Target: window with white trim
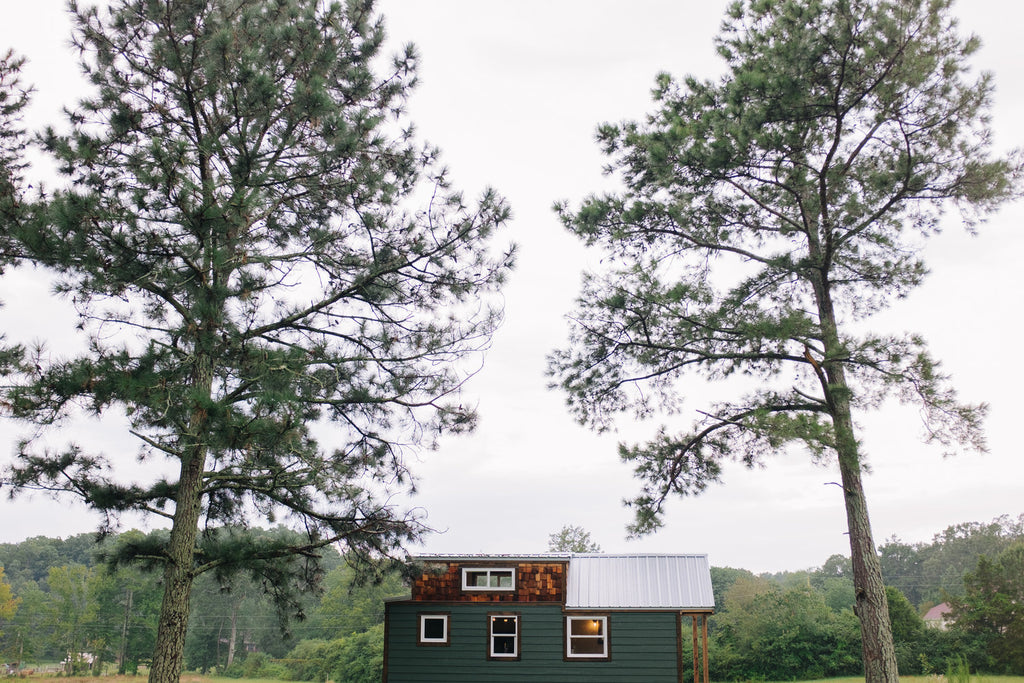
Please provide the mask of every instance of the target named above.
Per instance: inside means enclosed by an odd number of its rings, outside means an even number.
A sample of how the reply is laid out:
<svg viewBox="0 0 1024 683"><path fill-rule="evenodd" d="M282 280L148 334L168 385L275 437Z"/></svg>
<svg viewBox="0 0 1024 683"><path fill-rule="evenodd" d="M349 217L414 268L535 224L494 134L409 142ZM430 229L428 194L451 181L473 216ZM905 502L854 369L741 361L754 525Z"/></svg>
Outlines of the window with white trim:
<svg viewBox="0 0 1024 683"><path fill-rule="evenodd" d="M515 590L515 568L462 568L462 586L464 590Z"/></svg>
<svg viewBox="0 0 1024 683"><path fill-rule="evenodd" d="M488 617L489 647L488 657L492 659L517 659L519 655L519 614L490 614Z"/></svg>
<svg viewBox="0 0 1024 683"><path fill-rule="evenodd" d="M419 634L418 643L424 645L449 645L449 615L446 613L421 613L419 616Z"/></svg>
<svg viewBox="0 0 1024 683"><path fill-rule="evenodd" d="M566 658L608 658L609 654L608 623L608 616L567 616L566 621Z"/></svg>

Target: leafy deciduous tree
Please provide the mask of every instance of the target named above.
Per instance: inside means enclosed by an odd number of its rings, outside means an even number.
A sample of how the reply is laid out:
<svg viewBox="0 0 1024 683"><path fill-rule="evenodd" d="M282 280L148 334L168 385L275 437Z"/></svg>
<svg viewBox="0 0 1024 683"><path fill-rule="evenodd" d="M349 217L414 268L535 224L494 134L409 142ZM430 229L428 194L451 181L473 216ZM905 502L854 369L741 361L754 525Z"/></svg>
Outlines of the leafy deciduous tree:
<svg viewBox="0 0 1024 683"><path fill-rule="evenodd" d="M884 590L862 483L865 462L854 424L854 412L875 407L891 396L921 407L929 442L983 449L983 406L961 404L919 336L861 333L860 321L920 284L926 273L917 238L937 232L944 207L955 202L969 227L1015 193L1019 160L992 158L987 114L992 86L989 75L973 78L966 62L979 40L962 36L950 14L951 0L744 0L732 4L716 44L729 69L719 82L659 77L655 94L659 109L644 122L601 126L598 137L626 189L585 200L581 208L556 207L569 230L607 252L608 273L586 278L567 348L553 353L549 367L579 419L606 429L617 412L632 410L640 417L679 409L678 379L691 372L716 381L741 373L758 383L746 396L708 408L691 431L676 435L662 428L650 443L620 448L645 486L634 501L637 534L657 529L667 497L699 493L721 475L722 461L731 457L752 467L788 444L802 444L817 460L837 463L846 511L867 681L896 683L897 674Z"/></svg>
<svg viewBox="0 0 1024 683"><path fill-rule="evenodd" d="M355 633L360 633L384 622L384 600L408 594L408 588L399 572L390 572L374 582L363 585L352 568L343 565L329 572L325 578L325 591L307 623L318 638L331 637L346 637Z"/></svg>
<svg viewBox="0 0 1024 683"><path fill-rule="evenodd" d="M0 564L0 620L9 620L16 614L21 600L13 594L10 584L6 580L4 574L4 567ZM3 631L0 631L1 636Z"/></svg>
<svg viewBox="0 0 1024 683"><path fill-rule="evenodd" d="M961 596L964 590L963 575L976 568L980 556L995 557L1015 542L1024 540L1024 514L1017 517L1002 515L989 522L968 522L952 525L934 535L930 543L907 544L894 537L886 540L878 549L886 584L898 587L920 609L943 602L949 596Z"/></svg>
<svg viewBox="0 0 1024 683"><path fill-rule="evenodd" d="M821 594L807 587L784 589L764 579L739 577L725 594L723 602L724 612L714 618L714 667L718 678L780 680L802 677L817 678L857 673L858 665L856 655L855 620L850 612L836 614L828 609Z"/></svg>
<svg viewBox="0 0 1024 683"><path fill-rule="evenodd" d="M8 398L17 416L49 424L81 410L95 415L123 410L148 462L168 461L171 473L148 481L125 481L103 456L75 443L61 452L24 444L10 476L14 483L76 494L112 520L125 511L156 514L172 525L168 541L124 544L123 559L140 558L164 567L164 595L150 680L170 682L179 678L192 582L205 571L228 573L243 568L273 588L316 581L316 549L341 540L355 553L387 554L422 531L420 522L390 504L390 494L408 482L404 451L472 427L475 412L459 404L458 392L500 319L500 308L491 297L511 266L512 252L492 249L491 238L510 215L504 200L490 190L471 204L449 185L435 149L416 143L401 114L414 79L415 53L410 46L379 76L384 29L369 0L336 3L295 0L117 0L105 11L71 5L83 67L95 91L70 116L70 133L45 132L44 144L64 178L51 196L37 195L16 234L31 258L54 269L60 290L76 303L89 348L81 356L60 360L38 350L26 366L27 378ZM240 529L254 516L292 521L309 533L304 540L247 537Z"/></svg>
<svg viewBox="0 0 1024 683"><path fill-rule="evenodd" d="M96 654L89 645L90 635L89 629L95 620L99 606L95 596L96 574L92 569L83 565L75 564L50 568L47 581L50 597L46 616L56 638L56 644L66 657L64 661L67 674L80 673L88 669L89 663L84 657Z"/></svg>
<svg viewBox="0 0 1024 683"><path fill-rule="evenodd" d="M990 654L997 665L1007 673L1024 674L1024 542L1012 545L993 559L985 556L981 557L975 570L964 577L965 596L950 600L952 614L956 627L981 634L988 638Z"/></svg>

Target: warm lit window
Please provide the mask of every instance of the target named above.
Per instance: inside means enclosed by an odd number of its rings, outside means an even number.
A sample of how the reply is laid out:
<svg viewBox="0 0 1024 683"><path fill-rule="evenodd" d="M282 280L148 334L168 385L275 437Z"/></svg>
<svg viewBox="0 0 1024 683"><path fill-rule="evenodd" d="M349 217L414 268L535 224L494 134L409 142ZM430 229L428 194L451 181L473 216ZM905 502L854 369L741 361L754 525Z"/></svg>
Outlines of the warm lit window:
<svg viewBox="0 0 1024 683"><path fill-rule="evenodd" d="M608 636L608 616L569 616L566 621L566 656L570 658L605 658L609 657Z"/></svg>
<svg viewBox="0 0 1024 683"><path fill-rule="evenodd" d="M489 618L489 657L507 659L519 658L519 616L514 614L491 614Z"/></svg>
<svg viewBox="0 0 1024 683"><path fill-rule="evenodd" d="M515 590L514 579L515 570L510 568L463 568L462 573L463 590Z"/></svg>
<svg viewBox="0 0 1024 683"><path fill-rule="evenodd" d="M419 643L427 645L447 645L449 641L448 614L435 614L425 613L419 615Z"/></svg>

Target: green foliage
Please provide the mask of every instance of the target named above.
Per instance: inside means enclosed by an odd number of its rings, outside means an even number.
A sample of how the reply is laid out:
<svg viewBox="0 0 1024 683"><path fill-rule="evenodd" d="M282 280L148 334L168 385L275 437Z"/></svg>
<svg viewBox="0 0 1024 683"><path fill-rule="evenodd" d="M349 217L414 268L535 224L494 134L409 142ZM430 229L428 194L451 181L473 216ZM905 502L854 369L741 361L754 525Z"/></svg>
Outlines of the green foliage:
<svg viewBox="0 0 1024 683"><path fill-rule="evenodd" d="M920 668L925 660L922 661L921 642L926 636L924 621L917 612L903 593L893 586L886 586L886 594L890 621L892 628L897 664L901 674L921 673Z"/></svg>
<svg viewBox="0 0 1024 683"><path fill-rule="evenodd" d="M342 639L335 667L332 672L332 680L342 680L352 683L375 683L381 680L383 665L384 637L384 625L380 624L364 632Z"/></svg>
<svg viewBox="0 0 1024 683"><path fill-rule="evenodd" d="M303 607L307 620L290 622L290 639L282 632L275 607L260 585L239 574L222 584L211 571L196 581L186 652L187 669L235 676L317 681L348 680L341 676L379 676L384 599L408 592L398 573L385 572L377 582L366 582L336 554L325 555L323 565L333 567L324 578L325 593L307 596ZM849 559L835 554L817 568L758 576L744 569L711 567L717 613L709 621L712 675L716 679L806 679L835 672L857 672L858 629L849 600L835 599L851 588ZM134 530L105 540L96 554L92 536L66 540L37 538L0 546L0 559L22 558L33 563L50 556L59 576L87 572L92 618L79 621L80 640L109 663L121 661L124 670L131 672L151 654L159 605L158 577L134 567L108 568L100 563L120 543L143 543L148 535ZM961 627L946 631L926 627L900 591L886 589L900 675L944 673L949 663L961 657L973 671L1000 672L1007 668L990 653L991 630L982 632ZM44 580L40 585L27 578L15 590L22 607L5 625L0 647L7 660L20 652L26 661L61 660L66 656L66 628L72 620L53 618L67 601ZM227 668L227 647L233 619L237 629L235 662ZM958 545L957 534L938 533L936 539ZM11 566L15 575L32 576L39 570L26 571L15 562ZM77 567L66 560L84 556L86 564ZM128 625L122 656L122 626ZM70 583L60 578L54 586Z"/></svg>
<svg viewBox="0 0 1024 683"><path fill-rule="evenodd" d="M912 642L920 638L925 628L924 621L901 591L895 587L887 586L886 593L889 612L894 638L897 642L905 641Z"/></svg>
<svg viewBox="0 0 1024 683"><path fill-rule="evenodd" d="M8 226L18 225L24 218L23 187L22 172L26 164L24 156L27 145L27 141L23 124L23 110L29 104L30 90L23 85L20 79L20 72L25 60L9 51L0 55L0 241L0 265L5 265L13 255L8 236Z"/></svg>
<svg viewBox="0 0 1024 683"><path fill-rule="evenodd" d="M327 574L324 581L325 591L318 604L312 612L304 628L300 628L300 632L310 633L315 638L346 636L366 631L384 621L384 600L408 594L408 589L399 573L395 572L386 573L373 582L362 582L356 571L347 565L341 565Z"/></svg>
<svg viewBox="0 0 1024 683"><path fill-rule="evenodd" d="M860 670L858 651L860 646L856 620L850 610L835 615L827 606L821 594L807 587L783 589L768 580L739 577L726 592L722 611L713 618L713 646L709 659L714 680L790 680L800 678L816 678L857 674Z"/></svg>
<svg viewBox="0 0 1024 683"><path fill-rule="evenodd" d="M743 372L760 386L739 400L711 407L693 431L676 436L662 430L651 443L622 450L646 485L634 502L639 533L657 527L662 503L669 495L698 493L721 474L720 460L733 457L753 466L785 444L803 445L818 458L841 446L833 427L845 400L860 408L876 406L889 395L922 405L931 441L981 447L981 408L960 405L919 337L858 336L836 327L838 316L865 317L918 285L926 269L918 255L917 235L935 232L945 204L953 202L973 221L1013 195L1019 161L992 157L984 124L993 85L986 76L971 81L966 60L977 44L957 31L946 0L832 0L809 3L736 3L716 43L730 70L720 83L660 76L655 94L658 108L646 121L602 126L599 136L611 166L627 188L621 193L590 197L576 212L561 204L559 212L567 228L607 252L608 272L588 276L579 300L569 347L552 354L550 368L578 418L603 429L617 412L632 411L641 418L678 407L677 379L690 372L715 381Z"/></svg>
<svg viewBox="0 0 1024 683"><path fill-rule="evenodd" d="M50 568L47 583L52 598L46 616L47 623L53 630L59 650L67 654L70 660L67 664L66 673L82 673L84 669L79 653L90 652L88 628L95 620L99 603L95 600L96 574L91 568L81 565L65 565Z"/></svg>
<svg viewBox="0 0 1024 683"><path fill-rule="evenodd" d="M328 652L331 647L331 641L322 639L307 639L299 642L288 654L283 663L286 671L288 680L325 682L331 675Z"/></svg>
<svg viewBox="0 0 1024 683"><path fill-rule="evenodd" d="M975 568L981 556L995 557L1016 541L1024 541L1024 514L1017 517L1005 515L986 523L972 522L953 525L934 535L930 543L905 544L893 536L878 548L886 583L898 587L920 609L944 602L947 596L962 596L964 591L963 577L965 573Z"/></svg>
<svg viewBox="0 0 1024 683"><path fill-rule="evenodd" d="M943 210L956 205L969 229L1003 202L1019 194L1020 156L993 156L988 121L992 84L988 75L975 76L968 63L979 41L958 31L947 0L816 0L812 2L733 2L715 44L728 69L719 81L659 75L654 92L657 109L644 120L602 125L597 137L622 190L588 197L578 209L555 206L566 228L605 253L603 271L586 276L572 319L568 346L551 354L548 368L579 421L606 430L621 412L641 419L676 415L687 392L681 381L693 375L716 383L741 376L740 395L705 408L696 422L678 433L661 426L647 443L619 446L642 486L629 503L636 515L630 531L639 535L659 528L668 498L699 494L719 478L728 459L754 468L785 447L802 448L815 460L837 464L843 488L868 681L896 681L897 672L862 480L864 464L854 414L894 399L920 407L928 440L950 449L986 447L981 427L986 406L962 404L919 335L874 333L861 322L918 286L927 272L920 238L938 231Z"/></svg>
<svg viewBox="0 0 1024 683"><path fill-rule="evenodd" d="M582 527L566 524L557 532L549 535L548 551L553 552L596 553L601 552L600 545L591 539L590 533Z"/></svg>
<svg viewBox="0 0 1024 683"><path fill-rule="evenodd" d="M97 548L97 539L95 534L86 533L73 536L64 539L39 536L30 538L20 542L0 544L0 564L5 565L8 578L16 588L30 581L40 582L46 579L52 567L69 564L93 565Z"/></svg>
<svg viewBox="0 0 1024 683"><path fill-rule="evenodd" d="M854 600L849 559L835 554L819 568L755 576L747 570L712 567L712 580L715 592L716 611L709 623L712 677L718 680L803 680L822 676L822 670L856 672L857 651L860 646L859 628L852 611ZM926 627L918 613L898 589L887 586L886 594L898 668L901 676L933 674L944 671L949 661L961 656L977 671L1000 671L986 652L986 641L978 635L961 630L947 631ZM824 643L832 643L832 652L810 655Z"/></svg>
<svg viewBox="0 0 1024 683"><path fill-rule="evenodd" d="M951 660L948 664L946 672L946 680L950 683L970 683L970 671L968 663L963 657L957 656Z"/></svg>
<svg viewBox="0 0 1024 683"><path fill-rule="evenodd" d="M984 638L992 666L1000 673L1024 674L1024 565L1024 542L1017 542L1007 548L994 558L980 557L975 570L964 576L964 597L950 600L955 627Z"/></svg>
<svg viewBox="0 0 1024 683"><path fill-rule="evenodd" d="M320 681L332 680L353 683L375 683L381 679L383 663L384 625L380 623L362 632L331 640L306 640L295 647L284 661L289 680Z"/></svg>
<svg viewBox="0 0 1024 683"><path fill-rule="evenodd" d="M10 584L6 581L4 573L4 567L0 563L0 626L2 626L3 622L10 619L17 613L21 600L13 594ZM4 634L0 631L0 637Z"/></svg>
<svg viewBox="0 0 1024 683"><path fill-rule="evenodd" d="M5 476L18 488L41 486L79 496L112 525L126 511L174 520L165 545L146 538L120 548L116 561L164 562L166 591L153 668L156 680L176 680L192 580L205 572L245 574L268 587L284 612L318 580L317 550L338 541L369 558L389 555L424 531L419 519L388 502L410 480L405 457L411 449L435 447L440 435L472 429L476 415L460 403L459 390L486 348L502 314L498 290L512 265L513 249L493 249L492 240L511 215L505 201L490 189L470 203L450 185L436 149L416 142L402 111L415 78L416 54L411 47L388 62L381 53L385 29L370 0L326 4L291 0L208 0L161 5L144 0L118 0L102 11L72 3L73 41L94 91L69 113L68 125L41 131L41 145L62 176L55 192L30 196L10 229L26 257L52 270L58 291L75 302L86 350L76 357L54 358L43 348L34 349L5 399L16 417L47 427L80 413L125 415L144 462L169 460L178 470L145 481L121 480L117 464L83 443L52 450L27 439ZM254 518L272 524L284 519L305 533L304 539L246 533ZM16 70L16 63L3 62L4 75Z"/></svg>
<svg viewBox="0 0 1024 683"><path fill-rule="evenodd" d="M755 578L752 572L748 570L728 567L716 567L712 566L710 569L713 594L717 611L721 611L725 602L725 595L728 591L738 579L751 580Z"/></svg>

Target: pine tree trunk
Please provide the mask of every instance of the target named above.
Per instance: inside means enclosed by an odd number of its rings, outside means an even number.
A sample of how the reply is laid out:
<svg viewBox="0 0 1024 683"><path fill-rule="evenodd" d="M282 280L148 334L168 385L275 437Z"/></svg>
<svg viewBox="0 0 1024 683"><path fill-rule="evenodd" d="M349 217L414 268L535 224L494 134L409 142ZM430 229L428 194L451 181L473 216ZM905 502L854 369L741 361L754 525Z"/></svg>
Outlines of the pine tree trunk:
<svg viewBox="0 0 1024 683"><path fill-rule="evenodd" d="M164 575L165 586L151 671L149 677L149 683L178 683L183 667L183 657L185 638L189 615L191 589L194 577L193 564L200 510L202 475L205 458L193 456L183 463L176 510L167 551L167 565Z"/></svg>
<svg viewBox="0 0 1024 683"><path fill-rule="evenodd" d="M178 683L183 667L183 655L190 608L190 596L194 577L194 557L202 508L204 475L207 451L204 435L207 428L208 417L203 407L195 407L190 423L190 436L192 443L183 454L174 515L167 551L167 564L164 575L165 586L149 683ZM209 395L212 384L212 365L209 357L200 355L194 374L194 385Z"/></svg>
<svg viewBox="0 0 1024 683"><path fill-rule="evenodd" d="M852 418L851 395L842 360L846 355L841 343L828 281L822 280L816 286L825 357L822 362L824 377L820 376L833 423L848 528L855 593L855 612L861 624L863 662L866 683L899 683L898 671L881 566L873 539L861 474L861 460Z"/></svg>
<svg viewBox="0 0 1024 683"><path fill-rule="evenodd" d="M874 544L862 481L860 462L850 420L848 402L843 413L837 416L836 430L839 443L839 465L848 525L855 592L855 612L859 619L861 627L863 660L866 683L897 683L899 679L881 565Z"/></svg>

